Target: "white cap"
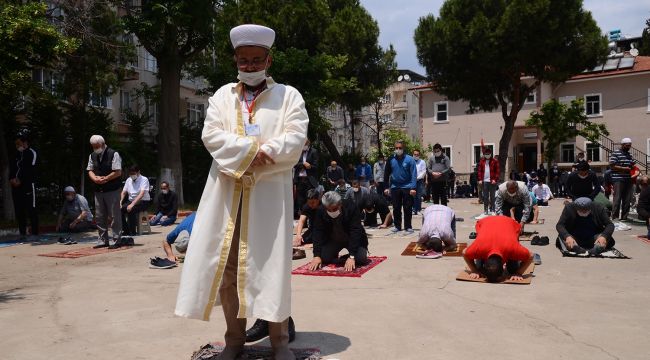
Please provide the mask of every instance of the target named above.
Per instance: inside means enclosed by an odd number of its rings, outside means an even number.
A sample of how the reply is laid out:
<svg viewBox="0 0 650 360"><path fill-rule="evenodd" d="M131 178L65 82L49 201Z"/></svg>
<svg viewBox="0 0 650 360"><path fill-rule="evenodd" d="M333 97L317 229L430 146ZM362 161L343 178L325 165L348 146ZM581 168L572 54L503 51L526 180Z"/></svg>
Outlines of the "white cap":
<svg viewBox="0 0 650 360"><path fill-rule="evenodd" d="M72 186L67 186L66 188L65 186L64 193L73 193L77 192L75 190Z"/></svg>
<svg viewBox="0 0 650 360"><path fill-rule="evenodd" d="M631 144L632 142L632 140L631 139L626 137L627 138L623 138L621 141L621 144Z"/></svg>
<svg viewBox="0 0 650 360"><path fill-rule="evenodd" d="M230 34L231 42L234 48L236 49L243 46L256 46L270 49L274 42L275 36L274 30L264 26L252 24L244 24L231 29Z"/></svg>

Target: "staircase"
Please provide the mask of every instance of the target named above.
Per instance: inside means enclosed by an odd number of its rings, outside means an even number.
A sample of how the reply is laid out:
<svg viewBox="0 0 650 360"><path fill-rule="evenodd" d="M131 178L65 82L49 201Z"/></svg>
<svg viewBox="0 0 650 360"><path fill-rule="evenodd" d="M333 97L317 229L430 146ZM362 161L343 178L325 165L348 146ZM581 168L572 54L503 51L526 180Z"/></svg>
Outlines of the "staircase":
<svg viewBox="0 0 650 360"><path fill-rule="evenodd" d="M644 171L647 175L650 170L650 157L649 155L634 147L631 147L630 151L629 151L632 156L634 161L640 168L643 172ZM601 134L595 142L599 146L606 151L607 158L609 158L612 152L620 147L620 143L616 143L610 138L606 136ZM581 124L577 124L576 127L577 130L582 130L585 126Z"/></svg>

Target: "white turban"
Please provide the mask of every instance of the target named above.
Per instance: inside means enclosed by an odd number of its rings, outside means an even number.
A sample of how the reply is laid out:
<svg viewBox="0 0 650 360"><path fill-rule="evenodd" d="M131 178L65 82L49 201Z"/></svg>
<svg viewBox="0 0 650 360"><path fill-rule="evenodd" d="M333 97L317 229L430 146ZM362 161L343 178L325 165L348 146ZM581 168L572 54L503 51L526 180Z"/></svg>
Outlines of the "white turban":
<svg viewBox="0 0 650 360"><path fill-rule="evenodd" d="M631 144L632 142L632 140L631 139L626 137L627 138L623 138L621 141L621 144Z"/></svg>
<svg viewBox="0 0 650 360"><path fill-rule="evenodd" d="M243 46L256 46L270 49L273 44L275 37L275 31L267 27L253 24L244 24L246 25L241 25L234 28L230 31L230 36L233 47L236 49Z"/></svg>

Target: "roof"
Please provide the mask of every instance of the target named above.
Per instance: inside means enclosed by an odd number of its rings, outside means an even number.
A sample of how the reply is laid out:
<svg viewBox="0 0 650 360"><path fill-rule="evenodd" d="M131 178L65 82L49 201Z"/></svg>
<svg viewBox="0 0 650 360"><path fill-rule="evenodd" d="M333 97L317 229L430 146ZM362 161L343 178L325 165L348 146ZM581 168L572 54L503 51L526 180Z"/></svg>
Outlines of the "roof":
<svg viewBox="0 0 650 360"><path fill-rule="evenodd" d="M432 89L433 87L433 83L426 83L421 85L409 88L409 90L419 90Z"/></svg>
<svg viewBox="0 0 650 360"><path fill-rule="evenodd" d="M613 70L606 70L594 72L584 73L572 77L567 81L576 80L599 78L602 78L619 75L628 74L634 74L639 73L650 72L650 56L637 56L634 61L634 65L629 68Z"/></svg>

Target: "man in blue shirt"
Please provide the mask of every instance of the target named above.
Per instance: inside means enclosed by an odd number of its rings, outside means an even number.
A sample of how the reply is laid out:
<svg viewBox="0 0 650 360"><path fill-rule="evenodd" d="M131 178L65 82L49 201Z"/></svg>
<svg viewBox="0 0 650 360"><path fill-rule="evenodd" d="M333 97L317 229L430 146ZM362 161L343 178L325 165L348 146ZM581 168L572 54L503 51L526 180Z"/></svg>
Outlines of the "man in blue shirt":
<svg viewBox="0 0 650 360"><path fill-rule="evenodd" d="M362 186L367 188L369 186L369 182L373 177L372 167L367 163L367 159L365 157L361 157L361 163L356 167L355 174L355 178L359 181Z"/></svg>
<svg viewBox="0 0 650 360"><path fill-rule="evenodd" d="M390 158L385 167L385 184L389 184L390 193L393 206L393 216L395 227L391 232L396 233L402 230L402 209L404 213L404 229L407 235L414 234L411 223L412 215L413 198L416 194L417 178L417 169L415 161L412 157L404 153L404 146L402 141L397 141L394 148L395 150L394 156ZM389 192L388 188L385 192L387 196Z"/></svg>
<svg viewBox="0 0 650 360"><path fill-rule="evenodd" d="M166 239L163 243L163 247L168 259L175 262L178 261L170 245L176 243L175 247L179 252L184 253L186 252L192 230L196 212L193 212L182 221L173 231L168 234Z"/></svg>

